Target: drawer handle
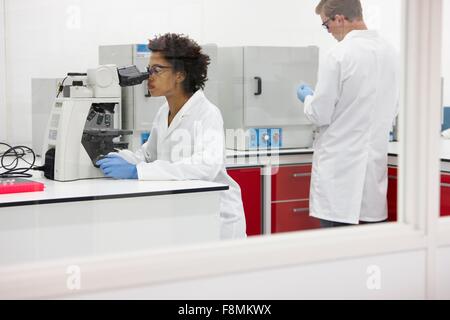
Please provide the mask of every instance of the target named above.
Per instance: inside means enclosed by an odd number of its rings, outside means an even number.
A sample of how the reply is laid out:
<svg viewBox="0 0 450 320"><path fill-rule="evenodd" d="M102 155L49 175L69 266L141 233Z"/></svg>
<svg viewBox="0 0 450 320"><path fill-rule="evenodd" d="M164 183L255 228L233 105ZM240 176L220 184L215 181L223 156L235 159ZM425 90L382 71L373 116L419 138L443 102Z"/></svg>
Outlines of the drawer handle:
<svg viewBox="0 0 450 320"><path fill-rule="evenodd" d="M311 175L311 173L295 173L297 174L293 174L294 179L295 178L310 177Z"/></svg>
<svg viewBox="0 0 450 320"><path fill-rule="evenodd" d="M309 208L296 208L292 210L294 211L292 212L297 213L304 213L309 212Z"/></svg>
<svg viewBox="0 0 450 320"><path fill-rule="evenodd" d="M442 187L450 187L450 184L446 183L442 183L441 186Z"/></svg>
<svg viewBox="0 0 450 320"><path fill-rule="evenodd" d="M395 176L390 176L392 175L388 176L388 179L393 179L394 180L398 178Z"/></svg>

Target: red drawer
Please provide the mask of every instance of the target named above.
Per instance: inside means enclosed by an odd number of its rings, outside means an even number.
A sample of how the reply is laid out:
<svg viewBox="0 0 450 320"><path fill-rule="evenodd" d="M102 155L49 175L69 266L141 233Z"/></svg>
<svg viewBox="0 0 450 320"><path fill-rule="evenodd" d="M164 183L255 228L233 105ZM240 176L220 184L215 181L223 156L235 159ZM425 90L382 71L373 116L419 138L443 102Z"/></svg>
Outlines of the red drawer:
<svg viewBox="0 0 450 320"><path fill-rule="evenodd" d="M441 216L450 216L450 175L444 174L441 177Z"/></svg>
<svg viewBox="0 0 450 320"><path fill-rule="evenodd" d="M388 221L392 222L396 222L397 220L397 199L398 185L397 172L397 168L389 167L388 170L388 188L387 192L388 212Z"/></svg>
<svg viewBox="0 0 450 320"><path fill-rule="evenodd" d="M311 230L320 228L320 221L316 219L309 216L309 201L297 201L293 202L277 203L272 203L272 221L271 227L272 233L291 232L298 231Z"/></svg>
<svg viewBox="0 0 450 320"><path fill-rule="evenodd" d="M444 174L444 172L441 176L441 182L445 184L450 184L450 174Z"/></svg>
<svg viewBox="0 0 450 320"><path fill-rule="evenodd" d="M398 175L398 169L395 167L388 167L388 174L389 176L393 176L397 177Z"/></svg>
<svg viewBox="0 0 450 320"><path fill-rule="evenodd" d="M296 166L282 166L276 169L273 169L272 182L272 201L299 200L309 200L311 175L312 165L298 165Z"/></svg>

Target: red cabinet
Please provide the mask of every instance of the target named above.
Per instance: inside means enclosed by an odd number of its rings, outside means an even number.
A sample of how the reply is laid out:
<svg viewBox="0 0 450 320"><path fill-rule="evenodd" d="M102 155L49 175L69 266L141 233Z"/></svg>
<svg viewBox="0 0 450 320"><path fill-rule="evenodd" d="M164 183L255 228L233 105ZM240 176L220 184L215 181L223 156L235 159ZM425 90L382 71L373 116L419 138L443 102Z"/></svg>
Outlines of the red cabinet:
<svg viewBox="0 0 450 320"><path fill-rule="evenodd" d="M271 232L276 233L308 230L320 228L320 221L309 216L309 200L311 173L312 167L310 163L302 165L285 165L272 169L271 186ZM229 175L240 185L245 213L247 228L247 236L263 235L263 178L261 172L261 167L251 167L249 168L228 168ZM398 169L394 167L388 167L388 188L387 193L388 215L388 221L397 222L398 173ZM441 180L441 216L450 216L450 173L442 173Z"/></svg>
<svg viewBox="0 0 450 320"><path fill-rule="evenodd" d="M272 178L271 229L272 233L291 232L295 231L310 230L320 228L320 224L319 220L309 216L309 198L311 175L311 164L306 165L302 165L282 166L272 170Z"/></svg>
<svg viewBox="0 0 450 320"><path fill-rule="evenodd" d="M389 167L388 172L389 179L388 182L388 191L387 195L388 201L388 220L392 222L397 221L397 195L398 189L397 168ZM441 176L441 206L440 204L441 212L441 216L450 216L450 174L444 174L444 172Z"/></svg>
<svg viewBox="0 0 450 320"><path fill-rule="evenodd" d="M246 220L246 231L248 236L262 235L262 181L261 168L257 167L257 168L235 168L227 170L228 174L240 185Z"/></svg>
<svg viewBox="0 0 450 320"><path fill-rule="evenodd" d="M290 202L272 203L272 222L271 229L272 233L289 232L304 230L310 230L320 228L320 221L316 219L309 216L309 201L294 201Z"/></svg>
<svg viewBox="0 0 450 320"><path fill-rule="evenodd" d="M442 174L441 179L441 216L450 216L450 174Z"/></svg>
<svg viewBox="0 0 450 320"><path fill-rule="evenodd" d="M398 183L397 168L392 167L388 167L388 188L387 192L388 214L388 221L391 222L396 222L397 220L397 201Z"/></svg>
<svg viewBox="0 0 450 320"><path fill-rule="evenodd" d="M312 165L296 165L294 166L283 166L272 169L272 201L300 200L309 199Z"/></svg>

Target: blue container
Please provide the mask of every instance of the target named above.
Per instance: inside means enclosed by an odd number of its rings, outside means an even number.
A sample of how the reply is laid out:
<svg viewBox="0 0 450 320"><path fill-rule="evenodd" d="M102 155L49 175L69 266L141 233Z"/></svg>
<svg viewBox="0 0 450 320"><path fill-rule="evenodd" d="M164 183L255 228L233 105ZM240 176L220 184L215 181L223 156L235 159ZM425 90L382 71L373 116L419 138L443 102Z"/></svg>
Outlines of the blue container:
<svg viewBox="0 0 450 320"><path fill-rule="evenodd" d="M250 138L249 145L249 149L258 149L258 129L254 128L250 129L249 130L249 140Z"/></svg>
<svg viewBox="0 0 450 320"><path fill-rule="evenodd" d="M270 138L271 136L270 143L270 147L273 149L280 149L282 146L282 129L280 128L276 128L278 129L270 129Z"/></svg>
<svg viewBox="0 0 450 320"><path fill-rule="evenodd" d="M261 149L265 149L269 148L270 144L270 130L268 129L259 129L258 132L258 147Z"/></svg>
<svg viewBox="0 0 450 320"><path fill-rule="evenodd" d="M283 143L282 142L282 128L271 128L273 129L266 128L252 128L248 130L249 138L249 149L252 150L258 149L262 149L262 150L271 148L272 149L278 149L282 148Z"/></svg>
<svg viewBox="0 0 450 320"><path fill-rule="evenodd" d="M444 107L443 116L443 120L442 131L444 131L448 129L450 129L450 107Z"/></svg>

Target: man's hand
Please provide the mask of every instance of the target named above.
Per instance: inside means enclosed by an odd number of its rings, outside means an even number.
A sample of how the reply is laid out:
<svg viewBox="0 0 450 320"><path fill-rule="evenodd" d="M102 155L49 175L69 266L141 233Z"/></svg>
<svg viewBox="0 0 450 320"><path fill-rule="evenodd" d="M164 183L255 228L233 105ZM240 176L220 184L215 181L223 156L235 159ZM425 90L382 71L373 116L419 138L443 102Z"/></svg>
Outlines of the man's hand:
<svg viewBox="0 0 450 320"><path fill-rule="evenodd" d="M138 179L137 169L136 166L128 162L116 154L109 154L109 155L100 160L96 163L107 177L110 177L116 179Z"/></svg>
<svg viewBox="0 0 450 320"><path fill-rule="evenodd" d="M314 94L313 90L307 85L303 84L298 88L297 93L297 95L299 99L302 103L304 103L307 96L313 96Z"/></svg>

